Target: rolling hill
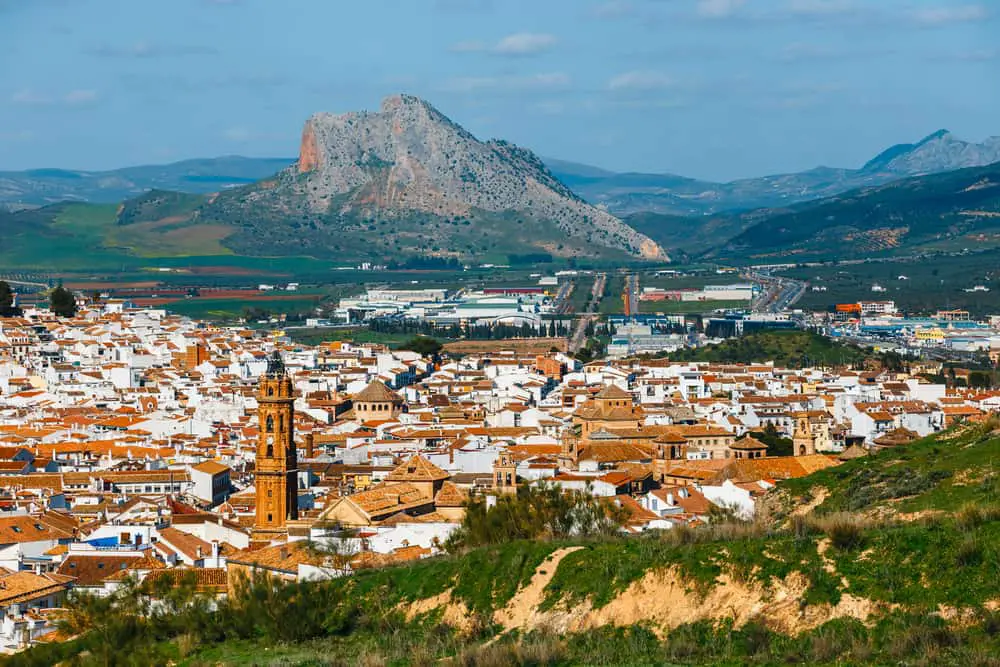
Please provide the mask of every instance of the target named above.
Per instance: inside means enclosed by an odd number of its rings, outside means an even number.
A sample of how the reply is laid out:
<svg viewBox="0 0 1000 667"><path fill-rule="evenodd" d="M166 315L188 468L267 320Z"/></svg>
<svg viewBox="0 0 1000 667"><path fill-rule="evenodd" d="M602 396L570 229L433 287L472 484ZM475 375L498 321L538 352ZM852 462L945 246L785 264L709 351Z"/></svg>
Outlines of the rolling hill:
<svg viewBox="0 0 1000 667"><path fill-rule="evenodd" d="M742 257L758 260L768 258L816 258L833 259L885 254L951 251L1000 245L1000 163L907 179L881 186L856 190L833 197L777 210L766 210L730 216L733 228L745 224L744 230L707 255L713 257Z"/></svg>
<svg viewBox="0 0 1000 667"><path fill-rule="evenodd" d="M801 172L745 179L724 183L697 180L671 174L615 173L585 165L556 160L547 161L554 174L586 200L604 207L616 215L625 216L640 212L687 216L712 215L730 211L780 207L832 196L854 189L885 184L899 179L991 164L1000 161L1000 137L992 137L981 143L964 142L945 130L940 130L915 143L896 145L882 152L859 169L821 167Z"/></svg>
<svg viewBox="0 0 1000 667"><path fill-rule="evenodd" d="M293 158L251 158L236 156L227 156L218 158L189 160L163 165L138 166L106 171L92 171L61 169L39 169L15 172L0 172L0 203L15 208L42 206L64 201L103 203L116 203L153 189L172 190L191 193L207 193L254 182L275 173L293 162Z"/></svg>

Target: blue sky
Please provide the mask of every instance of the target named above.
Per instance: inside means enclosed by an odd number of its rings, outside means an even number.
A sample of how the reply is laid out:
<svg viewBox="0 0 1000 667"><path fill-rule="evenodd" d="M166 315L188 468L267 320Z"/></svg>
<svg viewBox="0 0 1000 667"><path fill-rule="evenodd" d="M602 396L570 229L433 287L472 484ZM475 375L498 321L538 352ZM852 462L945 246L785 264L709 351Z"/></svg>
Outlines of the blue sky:
<svg viewBox="0 0 1000 667"><path fill-rule="evenodd" d="M294 156L304 119L314 112L377 108L382 97L399 91L420 95L481 138L502 137L547 156L585 162L616 170L658 171L718 180L791 171L819 165L857 166L891 143L914 141L942 126L971 141L1000 133L1000 2L951 0L0 0L0 169L55 167L97 169L219 155Z"/></svg>

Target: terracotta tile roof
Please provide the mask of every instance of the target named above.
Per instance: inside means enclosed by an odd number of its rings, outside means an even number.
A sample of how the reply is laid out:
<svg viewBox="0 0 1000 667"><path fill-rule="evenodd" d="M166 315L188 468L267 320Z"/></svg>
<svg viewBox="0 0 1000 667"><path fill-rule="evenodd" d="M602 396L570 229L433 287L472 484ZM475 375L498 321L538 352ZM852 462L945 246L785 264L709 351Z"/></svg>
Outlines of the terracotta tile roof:
<svg viewBox="0 0 1000 667"><path fill-rule="evenodd" d="M72 532L60 528L45 521L39 517L23 515L19 516L0 517L0 545L49 540L67 539L72 538Z"/></svg>
<svg viewBox="0 0 1000 667"><path fill-rule="evenodd" d="M438 481L447 479L450 475L420 455L415 455L406 462L399 466L388 475L384 480L388 481L411 482L420 481Z"/></svg>
<svg viewBox="0 0 1000 667"><path fill-rule="evenodd" d="M376 380L365 387L366 388L351 397L356 402L394 402L398 403L402 402L401 397L388 388L383 382Z"/></svg>
<svg viewBox="0 0 1000 667"><path fill-rule="evenodd" d="M175 587L188 578L192 579L196 589L201 592L212 592L216 593L225 592L228 586L228 571L223 568L174 568L151 571L144 581L154 585L159 579L170 579Z"/></svg>
<svg viewBox="0 0 1000 667"><path fill-rule="evenodd" d="M61 591L67 590L71 578L54 574L37 574L27 571L20 571L0 576L0 606L5 606L16 603L29 601Z"/></svg>
<svg viewBox="0 0 1000 667"><path fill-rule="evenodd" d="M312 549L307 541L303 540L252 550L245 550L234 553L227 559L228 563L243 565L279 571L291 574L297 574L299 565L308 565L319 566L330 565L333 560L330 556L318 553Z"/></svg>
<svg viewBox="0 0 1000 667"><path fill-rule="evenodd" d="M62 575L76 578L75 585L80 586L99 586L106 580L126 570L147 569L161 569L166 566L153 556L119 555L111 553L96 552L92 554L80 555L69 555L60 566L57 572Z"/></svg>
<svg viewBox="0 0 1000 667"><path fill-rule="evenodd" d="M632 395L617 385L612 383L609 383L602 388L595 396L595 398L600 399L628 400L632 400Z"/></svg>
<svg viewBox="0 0 1000 667"><path fill-rule="evenodd" d="M207 460L191 467L194 470L212 475L216 475L231 470L229 467L214 460Z"/></svg>
<svg viewBox="0 0 1000 667"><path fill-rule="evenodd" d="M432 499L410 483L403 482L391 484L381 484L366 490L347 497L348 500L356 505L370 516L385 514L391 511L399 511L412 507L430 503Z"/></svg>
<svg viewBox="0 0 1000 667"><path fill-rule="evenodd" d="M735 450L753 451L756 450L767 450L767 445L751 435L748 435L743 438L737 440L729 446L730 449Z"/></svg>
<svg viewBox="0 0 1000 667"><path fill-rule="evenodd" d="M580 448L578 458L580 460L592 460L605 463L652 460L653 456L651 449L643 446L617 443L598 443L594 442Z"/></svg>
<svg viewBox="0 0 1000 667"><path fill-rule="evenodd" d="M211 544L194 535L179 530L171 526L159 530L160 540L189 558L195 560L211 556L212 550Z"/></svg>
<svg viewBox="0 0 1000 667"><path fill-rule="evenodd" d="M444 481L434 500L435 507L461 507L468 501L468 493L450 481Z"/></svg>

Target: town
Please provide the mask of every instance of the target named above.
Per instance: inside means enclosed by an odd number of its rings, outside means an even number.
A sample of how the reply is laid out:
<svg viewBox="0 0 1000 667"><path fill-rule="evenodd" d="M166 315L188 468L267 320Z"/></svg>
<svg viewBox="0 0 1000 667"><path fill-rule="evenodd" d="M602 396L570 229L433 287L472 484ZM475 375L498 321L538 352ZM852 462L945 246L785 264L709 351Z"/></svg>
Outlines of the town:
<svg viewBox="0 0 1000 667"><path fill-rule="evenodd" d="M0 321L0 643L6 653L61 639L57 621L67 596L78 590L106 597L127 582L193 576L200 591L217 599L231 594L240 579L262 573L283 581L313 581L436 556L461 524L470 502L483 501L487 507L527 486L587 494L621 510L620 535L705 527L723 515L751 521L760 502L781 483L917 440L959 424L976 423L1000 409L1000 392L929 379L942 374L942 362L923 359L899 368L679 361L656 355L636 355L635 341L650 341L652 327L621 318L616 353L584 363L563 348L525 351L515 341L495 340L469 351L428 353L346 341L300 344L279 329L213 324L114 299L95 303L83 299L64 317L38 303ZM481 318L535 318L552 304L534 292L507 292L457 306ZM405 312L444 300L443 292L368 292L364 300L344 300L344 314ZM929 341L968 335L965 318L950 312L929 323ZM759 290L738 285L724 288L726 298L760 299ZM838 316L893 314L861 304L864 311L837 309ZM880 327L858 319L829 326ZM438 309L451 326L455 306Z"/></svg>

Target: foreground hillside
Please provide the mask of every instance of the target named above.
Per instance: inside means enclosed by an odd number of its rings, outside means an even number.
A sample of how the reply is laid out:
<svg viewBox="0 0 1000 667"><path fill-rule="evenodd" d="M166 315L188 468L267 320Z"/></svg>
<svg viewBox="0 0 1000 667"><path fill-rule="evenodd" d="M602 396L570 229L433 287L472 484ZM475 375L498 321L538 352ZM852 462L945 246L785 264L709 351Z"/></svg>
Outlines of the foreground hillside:
<svg viewBox="0 0 1000 667"><path fill-rule="evenodd" d="M38 648L11 659L10 665L47 665L77 655L82 664L350 664L433 664L498 665L531 664L991 664L1000 651L1000 579L996 572L1000 541L998 483L989 463L1000 455L1000 440L991 424L959 428L899 450L855 460L804 479L780 484L778 495L755 524L719 524L711 528L670 530L661 535L590 540L511 542L330 581L278 588L258 583L210 614L200 605L173 598L178 611L151 607L140 617L129 611L142 608L142 596L89 608L93 629L75 642Z"/></svg>

